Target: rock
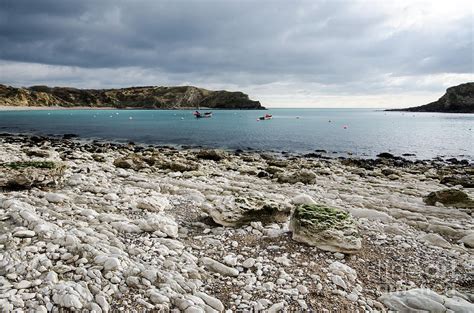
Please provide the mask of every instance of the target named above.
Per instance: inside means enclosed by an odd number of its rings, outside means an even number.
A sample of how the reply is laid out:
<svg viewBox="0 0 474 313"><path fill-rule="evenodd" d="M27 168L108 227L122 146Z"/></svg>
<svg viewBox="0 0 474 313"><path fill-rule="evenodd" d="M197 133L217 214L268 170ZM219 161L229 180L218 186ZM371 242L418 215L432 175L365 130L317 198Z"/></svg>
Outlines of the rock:
<svg viewBox="0 0 474 313"><path fill-rule="evenodd" d="M285 303L283 302L279 302L274 304L269 308L267 312L270 313L274 313L281 312L285 307Z"/></svg>
<svg viewBox="0 0 474 313"><path fill-rule="evenodd" d="M332 282L337 286L341 287L342 289L347 290L347 286L345 282L341 277L342 276L337 275L333 275L331 278Z"/></svg>
<svg viewBox="0 0 474 313"><path fill-rule="evenodd" d="M292 198L290 202L295 205L300 205L304 204L309 205L313 205L317 203L309 196L305 194L300 194Z"/></svg>
<svg viewBox="0 0 474 313"><path fill-rule="evenodd" d="M200 150L196 155L197 158L199 159L203 159L216 161L220 161L223 159L227 158L227 153L226 153L223 151L219 150L215 150L211 149L212 150Z"/></svg>
<svg viewBox="0 0 474 313"><path fill-rule="evenodd" d="M32 282L25 280L23 280L19 282L14 285L15 289L25 289L30 288L32 284L30 283Z"/></svg>
<svg viewBox="0 0 474 313"><path fill-rule="evenodd" d="M288 174L284 172L282 172L278 174L277 175L278 182L283 183L287 183L294 184L300 182L306 184L312 184L316 181L317 175L313 172L310 170L305 169L301 169L301 170Z"/></svg>
<svg viewBox="0 0 474 313"><path fill-rule="evenodd" d="M440 295L429 289L410 289L412 290L388 293L381 296L378 300L390 309L400 312L418 312L418 311L438 313L443 313L449 310L456 312L474 312L474 304L460 298L450 298Z"/></svg>
<svg viewBox="0 0 474 313"><path fill-rule="evenodd" d="M168 199L164 197L158 197L154 196L156 197L141 198L137 203L137 208L140 209L151 211L155 211L157 212L166 210L171 208L171 205Z"/></svg>
<svg viewBox="0 0 474 313"><path fill-rule="evenodd" d="M108 312L110 309L110 307L105 297L101 295L97 294L95 297L95 300L97 303L101 308L104 313Z"/></svg>
<svg viewBox="0 0 474 313"><path fill-rule="evenodd" d="M178 236L178 225L171 216L165 214L161 212L159 213L150 213L146 215L144 219L137 220L137 224L142 231L149 232L159 232L163 233L163 236L167 236L175 238Z"/></svg>
<svg viewBox="0 0 474 313"><path fill-rule="evenodd" d="M396 159L397 157L396 158L393 154L386 152L384 152L377 155L378 158L392 159Z"/></svg>
<svg viewBox="0 0 474 313"><path fill-rule="evenodd" d="M427 233L429 234L422 235L417 238L418 240L431 245L446 248L450 248L451 244L442 237L440 235L433 233Z"/></svg>
<svg viewBox="0 0 474 313"><path fill-rule="evenodd" d="M472 176L468 175L456 175L454 176L445 176L441 178L440 182L441 184L454 186L459 185L463 186L465 188L474 188L474 179Z"/></svg>
<svg viewBox="0 0 474 313"><path fill-rule="evenodd" d="M335 261L329 265L329 271L334 274L339 275L343 277L348 281L351 282L355 282L357 277L357 272L349 266L338 261Z"/></svg>
<svg viewBox="0 0 474 313"><path fill-rule="evenodd" d="M61 194L53 193L47 193L45 196L45 198L48 202L53 203L60 203L64 202L69 198L66 196Z"/></svg>
<svg viewBox="0 0 474 313"><path fill-rule="evenodd" d="M117 258L113 257L109 258L108 258L103 265L105 271L112 271L116 270L120 267L121 263Z"/></svg>
<svg viewBox="0 0 474 313"><path fill-rule="evenodd" d="M144 160L142 156L134 153L128 155L124 157L120 157L114 160L113 164L118 168L129 169L139 170L144 168L148 166L147 165Z"/></svg>
<svg viewBox="0 0 474 313"><path fill-rule="evenodd" d="M259 221L263 224L278 222L285 222L290 214L291 207L286 203L279 203L270 199L246 198L240 197L226 196L224 197L220 197L214 200L213 205L203 208L211 217L218 224L225 226L238 226L248 224L255 221Z"/></svg>
<svg viewBox="0 0 474 313"><path fill-rule="evenodd" d="M37 234L33 231L29 230L18 230L13 233L13 237L24 238L30 238L35 236Z"/></svg>
<svg viewBox="0 0 474 313"><path fill-rule="evenodd" d="M474 209L474 201L470 199L468 195L464 192L460 190L454 189L445 189L440 191L432 192L423 199L426 204L431 205L435 205L436 202L439 202L445 205L450 206L461 208L469 208Z"/></svg>
<svg viewBox="0 0 474 313"><path fill-rule="evenodd" d="M247 268L251 268L255 265L256 261L254 258L249 258L245 260L242 264L243 267Z"/></svg>
<svg viewBox="0 0 474 313"><path fill-rule="evenodd" d="M318 205L301 205L295 209L290 221L290 229L293 233L293 240L306 243L326 251L346 253L354 253L361 249L361 240L356 226L349 214L339 209Z"/></svg>
<svg viewBox="0 0 474 313"><path fill-rule="evenodd" d="M207 257L204 257L200 259L201 263L207 268L212 271L220 274L224 276L238 276L239 272L237 269L229 267L219 262Z"/></svg>
<svg viewBox="0 0 474 313"><path fill-rule="evenodd" d="M52 155L51 154L49 151L45 150L36 149L32 149L30 150L26 150L25 153L27 156L34 157L44 158L48 158Z"/></svg>
<svg viewBox="0 0 474 313"><path fill-rule="evenodd" d="M11 189L30 189L34 187L41 188L55 186L61 182L66 168L65 164L49 161L26 161L22 162L15 162L0 164L0 169L2 173L0 177L0 188Z"/></svg>
<svg viewBox="0 0 474 313"><path fill-rule="evenodd" d="M157 167L163 169L168 169L175 172L181 172L198 171L199 169L199 163L191 161L192 160L186 160L186 162L172 161L164 160L160 160L155 163L156 168Z"/></svg>
<svg viewBox="0 0 474 313"><path fill-rule="evenodd" d="M196 296L200 298L208 305L214 309L220 312L223 312L225 308L221 301L218 299L208 295L202 292L196 292L195 295Z"/></svg>
<svg viewBox="0 0 474 313"><path fill-rule="evenodd" d="M465 236L459 240L462 244L463 242L465 246L469 248L474 248L474 233L472 233Z"/></svg>

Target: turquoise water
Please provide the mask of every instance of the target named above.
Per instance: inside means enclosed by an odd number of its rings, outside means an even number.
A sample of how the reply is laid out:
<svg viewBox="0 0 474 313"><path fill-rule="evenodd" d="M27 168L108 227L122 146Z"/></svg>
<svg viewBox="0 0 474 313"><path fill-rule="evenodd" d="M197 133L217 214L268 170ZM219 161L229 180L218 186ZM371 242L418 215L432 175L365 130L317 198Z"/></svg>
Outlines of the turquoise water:
<svg viewBox="0 0 474 313"><path fill-rule="evenodd" d="M34 111L0 111L0 132L29 133L45 135L73 133L85 138L121 141L133 141L137 143L202 146L235 149L249 149L300 152L308 152L320 149L343 154L350 153L360 156L372 157L381 152L388 151L398 155L405 153L415 153L417 158L432 158L438 156L463 157L474 161L474 114L405 113L376 111L371 109L273 109L267 111L223 110L213 111L213 117L208 119L195 119L191 111L156 110L56 110ZM266 113L273 113L273 120L257 121L257 117Z"/></svg>

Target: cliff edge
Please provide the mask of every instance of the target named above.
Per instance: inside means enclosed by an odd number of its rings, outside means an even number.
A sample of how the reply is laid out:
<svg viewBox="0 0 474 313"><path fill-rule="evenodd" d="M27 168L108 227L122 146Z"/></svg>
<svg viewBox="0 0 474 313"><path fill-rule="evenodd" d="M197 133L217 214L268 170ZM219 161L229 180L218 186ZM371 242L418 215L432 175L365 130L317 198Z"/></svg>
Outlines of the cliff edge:
<svg viewBox="0 0 474 313"><path fill-rule="evenodd" d="M157 86L135 87L116 89L81 89L66 87L33 86L26 88L16 88L0 84L0 106L50 106L73 107L103 107L126 108L159 109L173 109L201 107L224 109L266 109L257 101L251 100L248 95L241 92L213 91L191 86L165 87Z"/></svg>
<svg viewBox="0 0 474 313"><path fill-rule="evenodd" d="M391 109L386 111L399 111L422 112L433 112L456 113L474 113L474 82L468 82L460 85L451 87L447 89L445 94L438 100L434 102L425 105L414 107L402 109Z"/></svg>

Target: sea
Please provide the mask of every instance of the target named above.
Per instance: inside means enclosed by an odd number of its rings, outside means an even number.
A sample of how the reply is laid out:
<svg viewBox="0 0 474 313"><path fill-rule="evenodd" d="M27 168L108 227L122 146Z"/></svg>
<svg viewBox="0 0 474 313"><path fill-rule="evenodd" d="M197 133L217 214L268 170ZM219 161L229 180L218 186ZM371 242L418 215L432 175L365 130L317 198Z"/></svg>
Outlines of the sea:
<svg viewBox="0 0 474 313"><path fill-rule="evenodd" d="M211 118L195 118L192 110L52 110L0 111L0 132L56 136L66 134L77 134L79 139L124 142L132 142L139 144L166 145L268 151L295 153L311 153L316 151L331 156L348 156L366 158L372 158L382 152L389 152L395 155L412 154L411 158L422 159L431 159L436 157L474 160L474 114L460 114L393 112L371 109L293 109L270 109L265 111L247 110L213 110ZM266 114L272 114L272 119L262 121L257 118Z"/></svg>

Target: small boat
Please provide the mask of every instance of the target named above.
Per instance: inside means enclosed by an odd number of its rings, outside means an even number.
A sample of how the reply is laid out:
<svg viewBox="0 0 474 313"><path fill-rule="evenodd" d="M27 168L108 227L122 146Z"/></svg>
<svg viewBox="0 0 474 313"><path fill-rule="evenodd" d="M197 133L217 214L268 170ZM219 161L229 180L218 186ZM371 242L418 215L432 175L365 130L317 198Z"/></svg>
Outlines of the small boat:
<svg viewBox="0 0 474 313"><path fill-rule="evenodd" d="M206 112L202 113L198 111L196 111L193 113L196 118L208 118L212 117L212 112Z"/></svg>
<svg viewBox="0 0 474 313"><path fill-rule="evenodd" d="M267 120L272 119L272 115L270 114L265 114L265 115L258 118L258 120Z"/></svg>

